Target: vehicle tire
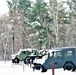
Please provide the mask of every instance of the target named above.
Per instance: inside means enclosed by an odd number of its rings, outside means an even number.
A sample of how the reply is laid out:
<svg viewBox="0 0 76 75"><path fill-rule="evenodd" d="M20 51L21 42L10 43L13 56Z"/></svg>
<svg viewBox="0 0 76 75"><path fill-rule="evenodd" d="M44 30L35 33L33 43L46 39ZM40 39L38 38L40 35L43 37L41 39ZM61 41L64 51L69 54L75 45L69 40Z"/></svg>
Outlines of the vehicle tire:
<svg viewBox="0 0 76 75"><path fill-rule="evenodd" d="M74 65L71 63L66 63L63 68L65 69L63 70L69 70L70 72L70 70L74 71L75 69Z"/></svg>
<svg viewBox="0 0 76 75"><path fill-rule="evenodd" d="M46 69L40 64L36 64L36 66L35 64L33 68L37 70L41 70L41 72L46 72L48 70Z"/></svg>
<svg viewBox="0 0 76 75"><path fill-rule="evenodd" d="M75 70L75 68L71 70L74 72Z"/></svg>
<svg viewBox="0 0 76 75"><path fill-rule="evenodd" d="M46 72L48 70L46 69L42 66L43 67L41 72Z"/></svg>
<svg viewBox="0 0 76 75"><path fill-rule="evenodd" d="M21 61L19 59L15 59L17 60L16 63L19 63Z"/></svg>
<svg viewBox="0 0 76 75"><path fill-rule="evenodd" d="M24 58L24 63L27 64L28 64L28 61L25 59Z"/></svg>
<svg viewBox="0 0 76 75"><path fill-rule="evenodd" d="M31 58L27 58L25 59L24 60L25 65L26 64L31 64L29 63L33 64L33 59Z"/></svg>
<svg viewBox="0 0 76 75"><path fill-rule="evenodd" d="M42 69L41 66L42 65L36 65L38 64L35 65L31 68L33 68L33 71Z"/></svg>
<svg viewBox="0 0 76 75"><path fill-rule="evenodd" d="M24 62L25 64L29 64L30 63L30 59L26 58L28 59L24 59Z"/></svg>
<svg viewBox="0 0 76 75"><path fill-rule="evenodd" d="M21 61L17 58L16 58L12 60L12 63L19 63Z"/></svg>
<svg viewBox="0 0 76 75"><path fill-rule="evenodd" d="M12 63L15 63L14 59L12 59Z"/></svg>

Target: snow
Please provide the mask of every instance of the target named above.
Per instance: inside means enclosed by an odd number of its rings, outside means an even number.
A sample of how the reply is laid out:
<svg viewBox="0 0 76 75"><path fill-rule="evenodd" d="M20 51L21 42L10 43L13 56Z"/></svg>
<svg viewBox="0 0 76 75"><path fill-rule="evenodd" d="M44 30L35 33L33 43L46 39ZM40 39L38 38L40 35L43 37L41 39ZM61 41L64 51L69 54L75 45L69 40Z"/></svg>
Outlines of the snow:
<svg viewBox="0 0 76 75"><path fill-rule="evenodd" d="M4 61L0 61L0 74L2 74L2 75L26 75L27 74L27 75L52 75L52 70L49 70L46 72L45 73L42 73L40 71L36 70L36 71L33 71L32 68L30 68L30 66L24 64L12 64L12 62L11 61L6 61L5 63ZM76 72L71 72L71 71L68 71L66 70L65 72L63 69L56 69L54 70L55 71L55 75L63 75L64 74L64 75L76 75ZM24 65L24 66L23 66ZM24 68L23 67L24 67Z"/></svg>

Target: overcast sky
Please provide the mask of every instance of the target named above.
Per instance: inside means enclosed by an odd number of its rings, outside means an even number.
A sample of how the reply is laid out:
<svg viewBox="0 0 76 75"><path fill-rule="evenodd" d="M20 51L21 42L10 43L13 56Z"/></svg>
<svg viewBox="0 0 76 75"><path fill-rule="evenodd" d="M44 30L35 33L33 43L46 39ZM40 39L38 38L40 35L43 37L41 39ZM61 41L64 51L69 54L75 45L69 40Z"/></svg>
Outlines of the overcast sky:
<svg viewBox="0 0 76 75"><path fill-rule="evenodd" d="M6 0L0 0L0 16L4 14L8 13L8 8ZM65 0L57 0L60 1L67 1ZM44 0L47 1L49 0Z"/></svg>
<svg viewBox="0 0 76 75"><path fill-rule="evenodd" d="M6 0L0 0L0 16L8 12L8 8Z"/></svg>

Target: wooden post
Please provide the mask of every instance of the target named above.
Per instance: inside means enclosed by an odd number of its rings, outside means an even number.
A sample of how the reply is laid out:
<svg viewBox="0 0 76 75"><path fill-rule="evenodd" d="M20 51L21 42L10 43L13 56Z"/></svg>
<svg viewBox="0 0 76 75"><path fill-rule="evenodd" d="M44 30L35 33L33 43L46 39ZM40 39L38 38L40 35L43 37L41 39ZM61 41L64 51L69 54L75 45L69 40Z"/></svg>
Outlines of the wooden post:
<svg viewBox="0 0 76 75"><path fill-rule="evenodd" d="M54 75L54 62L52 62L52 75Z"/></svg>

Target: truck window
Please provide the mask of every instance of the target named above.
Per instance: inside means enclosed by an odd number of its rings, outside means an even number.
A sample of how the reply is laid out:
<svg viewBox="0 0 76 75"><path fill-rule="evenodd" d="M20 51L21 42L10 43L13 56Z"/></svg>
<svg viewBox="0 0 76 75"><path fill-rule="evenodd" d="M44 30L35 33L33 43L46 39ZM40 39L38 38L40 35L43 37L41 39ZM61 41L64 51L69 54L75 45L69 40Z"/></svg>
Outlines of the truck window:
<svg viewBox="0 0 76 75"><path fill-rule="evenodd" d="M27 55L31 55L31 52L29 51L27 51Z"/></svg>
<svg viewBox="0 0 76 75"><path fill-rule="evenodd" d="M21 51L20 54L26 54L26 51Z"/></svg>
<svg viewBox="0 0 76 75"><path fill-rule="evenodd" d="M68 56L72 56L72 51L66 51L65 54L66 58Z"/></svg>
<svg viewBox="0 0 76 75"><path fill-rule="evenodd" d="M55 53L54 51L54 56L55 58L62 57L62 52L60 51L56 51Z"/></svg>

